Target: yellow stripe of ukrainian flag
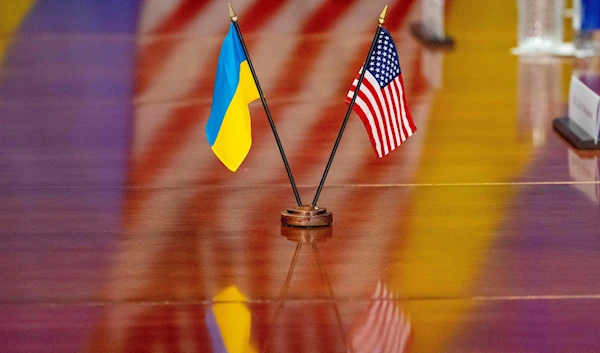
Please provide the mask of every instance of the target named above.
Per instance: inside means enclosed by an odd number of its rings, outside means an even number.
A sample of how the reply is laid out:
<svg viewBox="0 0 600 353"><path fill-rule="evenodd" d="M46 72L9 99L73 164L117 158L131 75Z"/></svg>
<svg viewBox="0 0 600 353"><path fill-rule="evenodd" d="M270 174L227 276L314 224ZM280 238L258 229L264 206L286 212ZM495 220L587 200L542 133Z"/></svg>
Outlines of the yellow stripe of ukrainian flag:
<svg viewBox="0 0 600 353"><path fill-rule="evenodd" d="M232 23L222 45L218 63L211 111L206 128L206 132L209 143L214 153L228 169L235 172L239 167L249 152L252 143L250 114L248 104L259 98L259 94L238 36Z"/></svg>

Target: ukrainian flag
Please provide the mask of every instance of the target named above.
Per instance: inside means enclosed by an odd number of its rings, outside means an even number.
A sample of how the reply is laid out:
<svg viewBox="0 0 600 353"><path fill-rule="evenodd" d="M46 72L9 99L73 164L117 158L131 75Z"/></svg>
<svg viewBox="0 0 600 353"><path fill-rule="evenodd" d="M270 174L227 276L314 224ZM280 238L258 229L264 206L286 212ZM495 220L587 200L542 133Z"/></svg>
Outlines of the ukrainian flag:
<svg viewBox="0 0 600 353"><path fill-rule="evenodd" d="M250 311L245 303L247 300L237 287L231 286L220 292L213 300L214 304L208 310L205 319L211 338L213 352L217 353L257 353L251 341L251 315Z"/></svg>
<svg viewBox="0 0 600 353"><path fill-rule="evenodd" d="M211 111L206 127L206 132L209 143L214 153L223 163L229 169L235 173L249 152L252 143L251 134L251 124L248 104L259 97L259 93L250 70L246 56L242 47L240 39L232 23L222 45L219 57Z"/></svg>

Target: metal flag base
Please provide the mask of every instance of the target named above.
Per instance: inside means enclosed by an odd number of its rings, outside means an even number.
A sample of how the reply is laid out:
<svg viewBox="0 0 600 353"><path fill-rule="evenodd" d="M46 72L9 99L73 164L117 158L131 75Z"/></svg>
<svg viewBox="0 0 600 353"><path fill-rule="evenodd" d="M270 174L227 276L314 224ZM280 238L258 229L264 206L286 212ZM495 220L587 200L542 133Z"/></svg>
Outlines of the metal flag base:
<svg viewBox="0 0 600 353"><path fill-rule="evenodd" d="M303 227L304 228L287 226L281 225L281 235L291 241L305 244L326 242L325 241L333 236L333 226L321 227L311 227L313 228Z"/></svg>
<svg viewBox="0 0 600 353"><path fill-rule="evenodd" d="M589 136L586 132L573 122L567 117L561 117L563 118L558 118L553 121L553 125L554 129L570 143L576 148L582 150L600 150L600 142L596 145L593 137Z"/></svg>
<svg viewBox="0 0 600 353"><path fill-rule="evenodd" d="M281 213L281 219L282 225L294 227L323 227L331 225L333 221L333 215L324 208L311 205L303 205L295 208L291 208L286 211Z"/></svg>
<svg viewBox="0 0 600 353"><path fill-rule="evenodd" d="M410 27L412 35L425 46L432 49L436 49L449 50L454 48L454 38L447 36L440 38L433 36L425 27L422 23L412 23Z"/></svg>

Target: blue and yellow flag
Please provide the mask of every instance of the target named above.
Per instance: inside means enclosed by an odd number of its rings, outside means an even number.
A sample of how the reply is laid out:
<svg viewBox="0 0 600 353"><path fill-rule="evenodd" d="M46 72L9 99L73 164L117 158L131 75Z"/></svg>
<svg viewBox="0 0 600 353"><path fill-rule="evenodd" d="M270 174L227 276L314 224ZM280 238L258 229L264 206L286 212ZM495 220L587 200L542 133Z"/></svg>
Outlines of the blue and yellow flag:
<svg viewBox="0 0 600 353"><path fill-rule="evenodd" d="M246 56L242 47L240 39L233 24L231 24L220 51L215 82L211 112L206 127L206 132L209 143L214 153L229 170L235 172L239 167L249 152L252 143L251 132L251 124L248 104L259 97L259 93L250 70Z"/></svg>
<svg viewBox="0 0 600 353"><path fill-rule="evenodd" d="M214 303L207 313L205 318L211 337L211 342L214 353L256 353L257 351L251 343L251 314L246 304L247 300L237 287L231 286L220 292L213 300Z"/></svg>

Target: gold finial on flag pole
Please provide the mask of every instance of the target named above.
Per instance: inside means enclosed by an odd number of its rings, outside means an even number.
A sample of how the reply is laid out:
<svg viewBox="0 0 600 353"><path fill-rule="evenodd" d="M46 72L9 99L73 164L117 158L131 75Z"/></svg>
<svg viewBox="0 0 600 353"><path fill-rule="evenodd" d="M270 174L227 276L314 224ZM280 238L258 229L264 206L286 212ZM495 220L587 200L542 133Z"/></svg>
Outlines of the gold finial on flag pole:
<svg viewBox="0 0 600 353"><path fill-rule="evenodd" d="M237 22L238 18L233 9L230 3L228 3L229 12L229 16L230 16L232 22Z"/></svg>
<svg viewBox="0 0 600 353"><path fill-rule="evenodd" d="M385 6L380 15L378 21L379 23L380 28L385 22L386 15L387 11L388 5L385 5Z"/></svg>

